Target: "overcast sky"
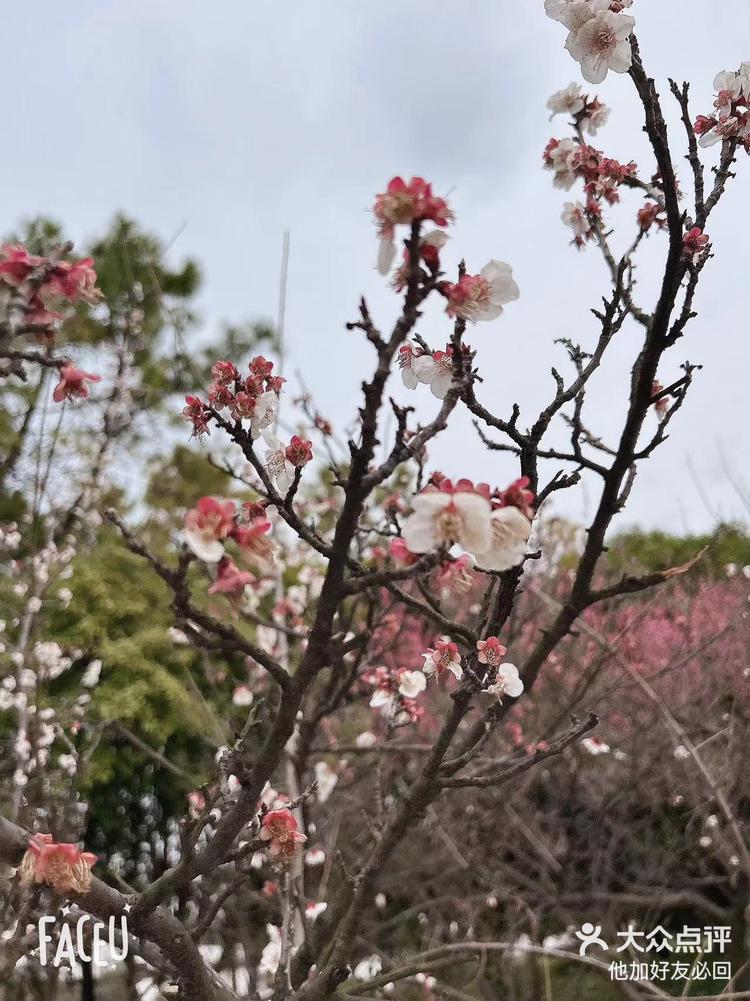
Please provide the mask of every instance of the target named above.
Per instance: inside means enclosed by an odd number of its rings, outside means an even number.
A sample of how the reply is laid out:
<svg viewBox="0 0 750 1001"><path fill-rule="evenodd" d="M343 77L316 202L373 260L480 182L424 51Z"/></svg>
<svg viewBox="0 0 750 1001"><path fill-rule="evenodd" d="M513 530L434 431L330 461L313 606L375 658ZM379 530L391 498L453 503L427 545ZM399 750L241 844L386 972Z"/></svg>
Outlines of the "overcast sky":
<svg viewBox="0 0 750 1001"><path fill-rule="evenodd" d="M554 338L567 335L593 346L598 324L588 311L608 289L603 265L594 248L578 255L558 217L567 194L553 188L539 158L549 136L565 134L564 120L548 121L547 96L581 75L564 49L564 29L544 16L542 0L401 0L259 3L252 0L104 0L67 5L40 0L6 6L0 50L8 95L4 105L5 154L0 162L1 229L9 230L21 216L46 212L62 221L70 237L81 244L100 233L120 209L174 242L174 259L189 255L202 261L206 282L199 304L208 336L223 320L275 316L282 232L291 229L287 324L289 372L299 367L325 414L343 426L355 411L359 381L371 364L371 349L343 328L364 292L380 324L392 321L398 301L373 267L377 245L368 206L393 174L422 174L449 196L457 215L443 264L452 269L462 255L475 272L492 256L511 263L522 293L499 320L470 331L486 381L479 394L489 407L507 415L514 400L522 406L521 425L531 422L551 390L550 364L565 365ZM706 270L690 334L671 352L660 375L664 385L675 379L685 358L705 365L668 441L643 468L622 522L694 531L744 511L722 465L750 486L747 385L750 357L747 237L750 163L742 159L738 177L708 228L717 254ZM695 113L711 109L713 75L750 57L750 7L746 0L636 0L633 8L644 61L667 101L667 76L692 80ZM614 109L609 124L596 138L596 146L620 160L636 159L648 176L653 169L632 84L612 75L594 91ZM511 458L486 454L465 418L433 450L434 465L450 475L479 477L501 485L516 474ZM587 421L592 430L614 444L638 330L627 328L591 396ZM640 297L651 307L661 246L652 238L640 270ZM436 308L418 329L437 348L449 331ZM396 388L427 420L435 404L426 388L416 396ZM588 491L558 509L586 516L594 494ZM630 232L637 199L611 218ZM673 129L673 140L687 190L681 131Z"/></svg>

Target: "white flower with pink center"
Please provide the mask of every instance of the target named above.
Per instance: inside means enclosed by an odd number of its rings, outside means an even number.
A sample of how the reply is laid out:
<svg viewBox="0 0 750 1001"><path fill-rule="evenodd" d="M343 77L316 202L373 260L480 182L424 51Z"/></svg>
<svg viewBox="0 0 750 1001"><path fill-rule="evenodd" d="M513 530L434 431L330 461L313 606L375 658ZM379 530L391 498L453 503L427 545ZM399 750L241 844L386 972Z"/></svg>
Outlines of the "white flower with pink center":
<svg viewBox="0 0 750 1001"><path fill-rule="evenodd" d="M586 100L579 84L575 83L571 83L568 87L558 91L551 95L547 102L547 107L551 112L550 119L558 114L569 114L574 116L583 110Z"/></svg>
<svg viewBox="0 0 750 1001"><path fill-rule="evenodd" d="M412 364L412 370L419 382L429 385L432 393L437 399L444 399L451 385L453 374L452 350L443 351L439 350L430 354L423 354L415 358Z"/></svg>
<svg viewBox="0 0 750 1001"><path fill-rule="evenodd" d="M569 202L564 204L561 220L572 229L574 234L574 243L579 246L583 245L589 237L593 230L593 226L585 207L582 203L578 202L573 203Z"/></svg>
<svg viewBox="0 0 750 1001"><path fill-rule="evenodd" d="M198 558L206 562L217 563L224 554L223 542L234 529L236 511L235 504L231 501L221 501L211 497L202 497L194 508L186 513L184 521L184 541Z"/></svg>
<svg viewBox="0 0 750 1001"><path fill-rule="evenodd" d="M435 644L434 649L429 649L421 655L424 659L423 672L428 677L434 674L439 677L446 670L450 671L459 681L463 675L461 664L461 657L456 644L447 637L441 637Z"/></svg>
<svg viewBox="0 0 750 1001"><path fill-rule="evenodd" d="M264 430L273 426L277 420L279 408L279 397L274 391L267 391L260 394L255 401L255 408L251 420L251 435L253 439L259 438Z"/></svg>
<svg viewBox="0 0 750 1001"><path fill-rule="evenodd" d="M369 707L380 711L381 715L388 717L392 715L395 709L396 703L396 696L388 687L380 687L374 691L369 702Z"/></svg>
<svg viewBox="0 0 750 1001"><path fill-rule="evenodd" d="M588 82L597 84L602 82L610 69L618 73L628 72L632 64L632 49L630 38L636 21L631 16L605 9L588 18L566 45L573 58L580 62L582 74Z"/></svg>
<svg viewBox="0 0 750 1001"><path fill-rule="evenodd" d="M718 142L722 142L736 137L743 138L750 132L750 115L743 115L741 119L736 115L727 116L722 114L713 127L699 138L699 146L706 148Z"/></svg>
<svg viewBox="0 0 750 1001"><path fill-rule="evenodd" d="M510 663L503 663L498 668L495 682L488 687L487 691L491 694L500 699L504 696L508 696L512 698L517 698L523 693L524 685L520 677L517 667Z"/></svg>
<svg viewBox="0 0 750 1001"><path fill-rule="evenodd" d="M561 140L552 139L544 151L544 165L546 169L553 171L554 175L553 182L554 186L568 191L578 179L577 160L580 149L579 145L571 139L565 138Z"/></svg>
<svg viewBox="0 0 750 1001"><path fill-rule="evenodd" d="M590 135L595 136L600 128L607 124L610 114L610 108L602 102L597 99L587 104L585 109L585 113L581 122L582 129Z"/></svg>
<svg viewBox="0 0 750 1001"><path fill-rule="evenodd" d="M722 71L716 75L713 85L717 95L715 102L715 106L721 114L729 114L732 109L732 105L739 99L743 92L743 85L747 82L741 73L730 71Z"/></svg>
<svg viewBox="0 0 750 1001"><path fill-rule="evenodd" d="M425 690L427 682L425 675L422 671L404 671L400 678L398 691L404 698L411 699L415 699Z"/></svg>
<svg viewBox="0 0 750 1001"><path fill-rule="evenodd" d="M322 914L326 911L328 904L324 901L319 902L311 902L306 905L305 912L306 916L309 921L313 922Z"/></svg>
<svg viewBox="0 0 750 1001"><path fill-rule="evenodd" d="M581 741L581 745L587 752L593 756L597 756L609 753L611 749L603 740L595 737L586 737Z"/></svg>
<svg viewBox="0 0 750 1001"><path fill-rule="evenodd" d="M234 691L232 700L234 705L244 707L250 706L252 704L254 697L252 689L248 685L241 684L236 687Z"/></svg>
<svg viewBox="0 0 750 1001"><path fill-rule="evenodd" d="M530 521L515 506L500 507L492 512L490 519L490 540L488 545L481 550L473 550L479 568L498 572L508 570L522 562L526 554L526 545L530 535L532 526Z"/></svg>
<svg viewBox="0 0 750 1001"><path fill-rule="evenodd" d="M412 503L413 512L404 524L402 534L408 548L412 553L424 554L439 546L451 546L457 543L470 552L483 552L492 546L492 536L490 518L491 508L488 500L478 494L469 491L452 493L434 489L427 489L413 498Z"/></svg>
<svg viewBox="0 0 750 1001"><path fill-rule="evenodd" d="M413 390L417 387L419 380L414 368L414 364L419 358L422 353L419 349L415 349L413 345L409 343L402 346L399 350L397 361L398 365L401 370L402 380L406 388Z"/></svg>
<svg viewBox="0 0 750 1001"><path fill-rule="evenodd" d="M549 17L563 24L569 31L568 42L579 31L581 27L599 11L608 10L610 6L610 0L545 0L545 11Z"/></svg>
<svg viewBox="0 0 750 1001"><path fill-rule="evenodd" d="M447 311L449 316L456 317L472 322L493 320L501 315L505 305L519 298L519 289L512 276L512 268L506 263L492 259L477 275L465 275L456 283L443 283L442 290L448 301Z"/></svg>
<svg viewBox="0 0 750 1001"><path fill-rule="evenodd" d="M286 457L286 446L274 435L266 429L263 433L263 438L267 446L265 453L265 467L268 474L274 481L279 492L283 495L287 493L293 481L295 470L293 463Z"/></svg>

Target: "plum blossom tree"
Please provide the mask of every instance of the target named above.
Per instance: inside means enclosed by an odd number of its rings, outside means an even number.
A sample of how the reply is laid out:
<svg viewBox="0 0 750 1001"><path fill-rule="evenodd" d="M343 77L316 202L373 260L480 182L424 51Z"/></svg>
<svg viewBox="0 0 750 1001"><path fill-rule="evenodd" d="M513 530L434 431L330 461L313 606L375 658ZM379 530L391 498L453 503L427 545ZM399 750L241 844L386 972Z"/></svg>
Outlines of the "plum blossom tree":
<svg viewBox="0 0 750 1001"><path fill-rule="evenodd" d="M636 163L616 160L586 142L608 117L602 102L573 85L550 99L550 111L571 115L571 136L549 141L543 163L565 191L582 184L582 201L565 207L577 247L594 246L603 256L607 287L589 348L565 340L570 375L553 370L554 395L524 429L519 406L495 414L468 336L487 336L486 322L510 323L518 289L510 265L494 259L474 273L462 261L452 281L441 268L445 230L456 222L449 204L421 177L394 177L374 200L379 269L402 299L393 329L381 331L364 298L348 330L361 333L374 350L373 368L363 383L357 435L338 451L333 430L305 396L294 436L286 433L295 413L275 364L264 356L215 360L210 377L186 398L182 416L214 463L235 485L235 496L196 496L172 545L160 550L109 506L105 518L163 585L179 641L215 660L238 682L232 705L244 715L219 749L211 778L193 791L167 863L154 879L126 886L82 849L3 819L0 829L0 855L29 881L63 895L99 918L128 914L134 949L161 985L172 981L184 999L228 1001L241 995L302 1001L376 992L416 976L427 992L446 965L509 948L507 941L439 938L433 946L385 963L361 933L378 903L389 872L439 810L444 817L468 790L497 790L572 748L604 759L608 745L589 735L599 722L594 712L554 719L497 759L518 707L533 706L543 669L579 629L596 638L595 610L683 575L693 563L609 579L602 560L610 527L633 489L638 464L655 454L685 400L698 365L672 366L672 352L694 317L694 294L712 251L706 227L725 191L739 150L748 148L747 69L717 77L716 116L691 122L687 85L669 85L679 105L693 185L689 200L681 195L660 97L643 64L627 0L546 0L546 12L568 30L567 48L589 83L600 83L610 71L630 74L655 162L644 174ZM58 398L86 397L91 376L66 359L14 346L54 323L41 317L49 294L71 302L96 299L92 263L33 258L22 248L8 247L0 271L9 289L3 356L12 375L31 363L59 368ZM544 587L545 553L542 507L555 492L576 487L584 474L597 484L595 510L572 569L552 595ZM518 479L506 486L428 471L429 446L463 407L489 450L510 453L518 460ZM626 412L617 440L605 444L590 427L586 393L609 347L627 326L640 334L626 392ZM244 987L214 968L201 948L218 919L251 893L258 928L269 927L262 945L240 928L231 944L243 947ZM661 288L651 307L639 301L633 277L635 256L647 232L663 241ZM631 192L644 197L625 253L616 255L604 213ZM375 806L355 832L335 808L340 789L362 782ZM425 303L442 299L448 329L443 350L419 332ZM524 584L551 613L532 620L521 639L514 628ZM696 135L720 139L720 158L708 185ZM398 369L420 409L387 400L387 381ZM737 841L738 869L746 888L750 857L729 805L724 817ZM378 459L389 408L396 428ZM400 237L405 254L395 269ZM344 823L348 840L335 840Z"/></svg>

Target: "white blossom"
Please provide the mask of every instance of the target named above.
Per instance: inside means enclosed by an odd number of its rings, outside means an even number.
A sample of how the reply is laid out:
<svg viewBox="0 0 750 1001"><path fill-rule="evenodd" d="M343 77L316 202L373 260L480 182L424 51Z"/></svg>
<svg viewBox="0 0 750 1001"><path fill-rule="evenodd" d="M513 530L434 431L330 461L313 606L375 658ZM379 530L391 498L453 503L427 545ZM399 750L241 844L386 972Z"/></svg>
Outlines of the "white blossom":
<svg viewBox="0 0 750 1001"><path fill-rule="evenodd" d="M409 550L419 554L429 552L437 546L457 543L470 552L481 552L489 548L492 539L489 515L491 510L489 503L484 497L472 492L457 492L453 494L436 490L427 490L415 496L412 502L413 514L404 522L403 537Z"/></svg>
<svg viewBox="0 0 750 1001"><path fill-rule="evenodd" d="M354 968L353 973L354 978L362 981L366 981L374 978L382 971L382 960L378 955L374 954L361 960Z"/></svg>
<svg viewBox="0 0 750 1001"><path fill-rule="evenodd" d="M574 116L584 109L585 101L585 97L581 90L580 85L576 83L571 83L565 88L558 91L551 95L547 102L547 107L551 112L551 117L560 114L566 113Z"/></svg>
<svg viewBox="0 0 750 1001"><path fill-rule="evenodd" d="M401 676L399 683L399 693L406 698L414 699L424 691L426 687L427 681L425 674L421 671L406 671Z"/></svg>
<svg viewBox="0 0 750 1001"><path fill-rule="evenodd" d="M492 513L490 519L490 535L489 544L480 550L474 552L478 565L485 570L503 571L522 563L526 550L526 545L531 532L531 523L515 506L500 507Z"/></svg>
<svg viewBox="0 0 750 1001"><path fill-rule="evenodd" d="M574 59L580 62L582 74L589 83L600 84L606 77L609 70L619 73L626 73L632 65L632 48L630 39L635 23L631 16L605 9L594 13L585 20L583 24L573 36L572 30L566 46Z"/></svg>
<svg viewBox="0 0 750 1001"><path fill-rule="evenodd" d="M264 458L267 473L273 479L280 494L286 495L292 483L294 477L295 467L286 457L286 447L271 431L263 430L263 437L267 447Z"/></svg>
<svg viewBox="0 0 750 1001"><path fill-rule="evenodd" d="M338 781L338 776L325 761L318 761L315 765L314 770L316 779L318 784L316 794L317 798L320 803L325 803L330 796Z"/></svg>
<svg viewBox="0 0 750 1001"><path fill-rule="evenodd" d="M524 689L524 685L519 675L517 667L510 663L503 663L498 668L495 682L488 687L487 691L499 699L506 695L513 698L519 697L522 693Z"/></svg>

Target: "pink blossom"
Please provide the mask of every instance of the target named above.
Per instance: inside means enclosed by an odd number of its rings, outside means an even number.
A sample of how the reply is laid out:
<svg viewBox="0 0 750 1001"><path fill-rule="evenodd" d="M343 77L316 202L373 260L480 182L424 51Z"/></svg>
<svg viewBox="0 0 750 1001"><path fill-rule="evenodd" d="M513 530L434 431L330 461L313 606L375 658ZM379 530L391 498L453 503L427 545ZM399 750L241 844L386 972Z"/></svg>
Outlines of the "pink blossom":
<svg viewBox="0 0 750 1001"><path fill-rule="evenodd" d="M529 520L533 519L534 512L533 507L535 497L533 492L529 488L530 481L528 476L522 476L514 481L500 493L497 504L501 507L515 507Z"/></svg>
<svg viewBox="0 0 750 1001"><path fill-rule="evenodd" d="M262 574L269 573L272 568L276 554L276 548L271 540L267 536L273 526L271 522L263 512L250 517L250 523L233 526L232 537L239 547L245 560L253 566Z"/></svg>
<svg viewBox="0 0 750 1001"><path fill-rule="evenodd" d="M102 378L98 375L87 373L79 369L71 363L64 363L59 370L59 381L53 392L53 399L56 403L66 399L77 398L86 399L89 395L89 389L86 382L100 382Z"/></svg>
<svg viewBox="0 0 750 1001"><path fill-rule="evenodd" d="M439 270L440 264L440 251L447 241L448 235L439 230L434 230L420 239L419 248L419 254L420 258L432 272ZM395 272L392 281L392 287L397 291L401 291L407 286L409 275L409 263L410 259L409 250L405 246L403 256L403 263Z"/></svg>
<svg viewBox="0 0 750 1001"><path fill-rule="evenodd" d="M395 227L399 225L410 225L414 222L431 221L440 227L446 227L453 218L453 214L444 199L433 195L431 185L418 177L413 177L408 184L400 177L394 177L389 183L385 192L377 195L373 210L381 242L378 260L378 268L383 275L390 271L396 252L394 241Z"/></svg>
<svg viewBox="0 0 750 1001"><path fill-rule="evenodd" d="M209 594L222 593L233 599L241 598L247 585L253 582L255 578L250 572L240 570L229 556L224 555L219 561L217 571L217 577L208 590Z"/></svg>
<svg viewBox="0 0 750 1001"><path fill-rule="evenodd" d="M62 261L55 264L51 273L43 288L43 294L49 293L54 296L60 296L72 304L81 301L94 305L104 297L96 285L97 276L93 266L93 260L89 257L73 263Z"/></svg>
<svg viewBox="0 0 750 1001"><path fill-rule="evenodd" d="M227 386L233 386L235 382L239 380L239 373L234 364L230 361L219 360L214 363L211 370L213 378L217 384Z"/></svg>
<svg viewBox="0 0 750 1001"><path fill-rule="evenodd" d="M214 383L209 386L208 397L210 405L217 410L222 410L229 406L233 401L234 395L229 387L222 383Z"/></svg>
<svg viewBox="0 0 750 1001"><path fill-rule="evenodd" d="M463 674L461 666L461 657L456 643L452 642L448 637L442 637L436 641L435 646L422 654L425 662L423 666L424 674L428 676L435 674L438 678L445 670L449 670L459 680Z"/></svg>
<svg viewBox="0 0 750 1001"><path fill-rule="evenodd" d="M704 234L702 229L698 227L694 227L683 235L683 257L688 259L693 260L702 253L709 242L709 236Z"/></svg>
<svg viewBox="0 0 750 1001"><path fill-rule="evenodd" d="M667 222L666 217L660 204L656 202L646 201L641 209L637 212L637 220L640 227L644 232L648 232L654 224L659 229L665 229Z"/></svg>
<svg viewBox="0 0 750 1001"><path fill-rule="evenodd" d="M464 554L453 560L446 560L441 564L436 573L436 584L444 601L453 594L464 592L470 588L474 579L472 571L472 562L469 554Z"/></svg>
<svg viewBox="0 0 750 1001"><path fill-rule="evenodd" d="M256 398L246 391L242 389L232 397L228 404L229 410L234 420L251 419L255 412L256 402Z"/></svg>
<svg viewBox="0 0 750 1001"><path fill-rule="evenodd" d="M389 549L392 559L398 564L405 566L413 565L420 559L419 555L412 552L408 548L404 539L399 536L390 540Z"/></svg>
<svg viewBox="0 0 750 1001"><path fill-rule="evenodd" d="M717 125L717 118L713 116L709 117L700 115L697 117L693 127L695 134L701 136L707 133Z"/></svg>
<svg viewBox="0 0 750 1001"><path fill-rule="evenodd" d="M666 413L668 409L669 403L667 396L660 396L664 389L663 385L658 380L654 380L651 389L654 408L659 416L659 417L663 417Z"/></svg>
<svg viewBox="0 0 750 1001"><path fill-rule="evenodd" d="M31 326L50 327L64 319L63 314L59 312L50 310L47 308L42 299L38 294L33 294L28 301L27 308L25 314L25 323ZM45 332L45 337L49 335Z"/></svg>
<svg viewBox="0 0 750 1001"><path fill-rule="evenodd" d="M285 453L286 458L294 467L299 468L303 467L313 459L312 442L302 438L296 434L290 439L290 443L287 447Z"/></svg>
<svg viewBox="0 0 750 1001"><path fill-rule="evenodd" d="M504 305L519 298L519 289L512 276L512 268L505 263L492 259L478 275L465 275L456 283L444 282L439 289L448 301L447 312L449 316L456 317L472 322L495 319L501 315Z"/></svg>
<svg viewBox="0 0 750 1001"><path fill-rule="evenodd" d="M50 834L36 834L29 840L28 847L20 866L20 881L27 886L45 883L59 894L76 893L82 894L89 892L91 881L91 867L97 860L97 856L89 852L81 851L76 845L68 843L55 843Z"/></svg>
<svg viewBox="0 0 750 1001"><path fill-rule="evenodd" d="M182 419L192 422L193 426L192 436L199 438L210 433L208 422L211 416L207 409L205 404L197 396L185 396L186 405L181 412Z"/></svg>
<svg viewBox="0 0 750 1001"><path fill-rule="evenodd" d="M297 820L289 809L280 809L267 812L262 819L260 836L261 840L269 842L269 856L284 866L290 866L297 853L297 845L305 842L306 838L298 829Z"/></svg>
<svg viewBox="0 0 750 1001"><path fill-rule="evenodd" d="M205 795L197 789L192 791L188 792L186 797L193 815L197 815L202 812L206 805Z"/></svg>
<svg viewBox="0 0 750 1001"><path fill-rule="evenodd" d="M494 667L499 666L503 657L507 651L507 649L496 636L490 636L485 639L477 641L478 658L479 662Z"/></svg>
<svg viewBox="0 0 750 1001"><path fill-rule="evenodd" d="M224 553L223 542L235 528L236 507L233 501L219 501L212 497L204 497L199 500L197 506L186 513L184 523L184 538L191 550L201 559L207 562L218 562Z"/></svg>
<svg viewBox="0 0 750 1001"><path fill-rule="evenodd" d="M35 270L48 263L46 258L34 255L30 255L27 249L21 245L4 244L0 249L0 278L8 284L16 287L23 284Z"/></svg>
<svg viewBox="0 0 750 1001"><path fill-rule="evenodd" d="M263 356L256 356L251 361L249 365L250 371L253 375L263 379L268 379L273 373L274 363Z"/></svg>

